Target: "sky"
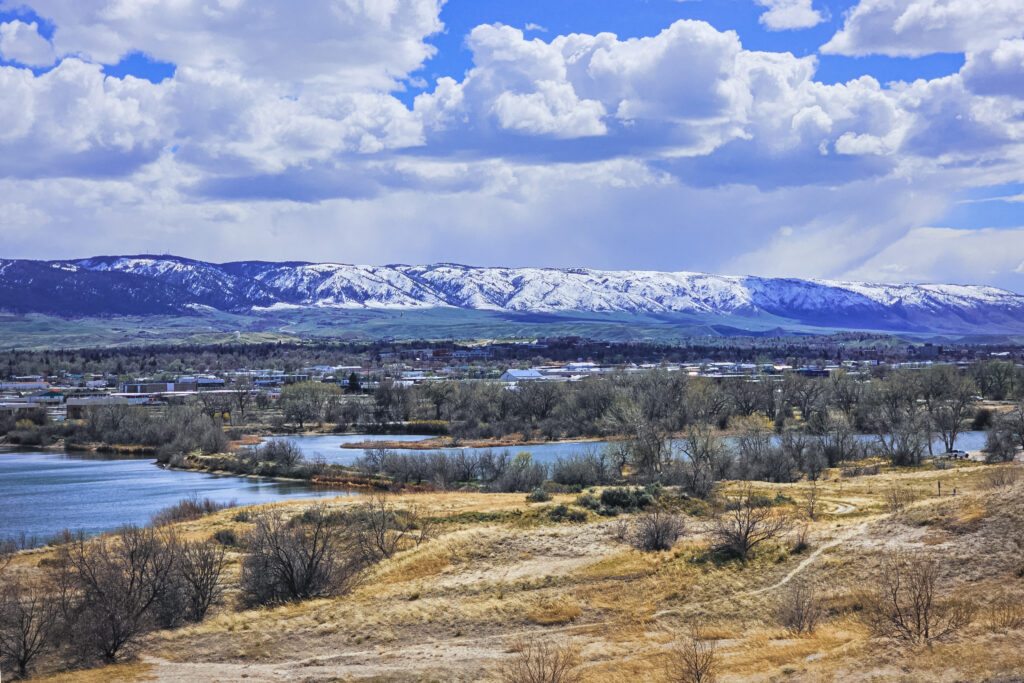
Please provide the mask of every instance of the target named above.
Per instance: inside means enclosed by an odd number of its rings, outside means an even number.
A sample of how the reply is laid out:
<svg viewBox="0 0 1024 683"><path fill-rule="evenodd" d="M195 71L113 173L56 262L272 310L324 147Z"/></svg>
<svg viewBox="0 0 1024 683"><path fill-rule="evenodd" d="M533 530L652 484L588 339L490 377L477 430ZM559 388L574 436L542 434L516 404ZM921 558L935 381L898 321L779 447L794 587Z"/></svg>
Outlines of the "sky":
<svg viewBox="0 0 1024 683"><path fill-rule="evenodd" d="M453 262L484 265L673 270L827 279L989 284L1024 293L1024 2L1017 0L314 0L0 0L0 258L73 258L104 254L168 253L211 261L254 259L376 264Z"/></svg>

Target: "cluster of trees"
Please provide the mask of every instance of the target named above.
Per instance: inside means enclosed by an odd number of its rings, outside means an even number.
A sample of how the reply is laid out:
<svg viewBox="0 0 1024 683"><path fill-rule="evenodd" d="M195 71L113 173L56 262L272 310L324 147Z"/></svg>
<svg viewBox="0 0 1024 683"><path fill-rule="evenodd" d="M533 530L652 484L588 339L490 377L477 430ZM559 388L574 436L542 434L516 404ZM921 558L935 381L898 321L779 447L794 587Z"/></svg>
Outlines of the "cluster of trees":
<svg viewBox="0 0 1024 683"><path fill-rule="evenodd" d="M991 462L1008 462L1013 460L1019 448L1024 448L1024 400L1016 404L1008 411L1002 412L993 417L991 426L987 434L985 451L987 460Z"/></svg>
<svg viewBox="0 0 1024 683"><path fill-rule="evenodd" d="M43 410L19 414L16 422L0 419L0 434L6 435L7 442L24 445L45 445L57 438L64 438L68 444L98 443L111 445L136 446L154 449L160 462L168 462L174 456L190 452L217 453L227 449L228 439L221 421L203 411L200 405L169 406L160 410L126 405L104 405L90 408L83 423L51 423Z"/></svg>
<svg viewBox="0 0 1024 683"><path fill-rule="evenodd" d="M401 454L385 449L367 450L354 464L364 475L373 476L382 474L388 477L397 485L428 483L443 490L450 488L459 483L478 483L491 491L531 491L542 485L548 477L549 471L546 465L535 462L529 453L519 453L514 456L507 450L485 450L481 452L432 452Z"/></svg>
<svg viewBox="0 0 1024 683"><path fill-rule="evenodd" d="M985 376L988 388L994 386L990 375L1005 376L1001 360L979 365L968 375L951 366L938 365L918 370L897 370L872 378L856 377L840 371L827 378L811 378L795 373L728 378L723 380L689 377L683 373L661 371L593 377L578 383L522 382L514 392L492 382L442 382L406 387L384 382L373 396L372 418L379 422L410 420L444 420L455 438L501 437L514 434L545 438L630 434L642 458L656 470L666 436L694 425L712 425L725 429L736 419L759 415L767 418L778 433L791 424L799 424L805 432L817 435L832 434L841 441L829 444L831 450L848 448L841 440L847 432L877 433L880 447L893 461L913 465L929 450L933 436L942 440L949 451L974 414L975 397L982 391L971 375Z"/></svg>

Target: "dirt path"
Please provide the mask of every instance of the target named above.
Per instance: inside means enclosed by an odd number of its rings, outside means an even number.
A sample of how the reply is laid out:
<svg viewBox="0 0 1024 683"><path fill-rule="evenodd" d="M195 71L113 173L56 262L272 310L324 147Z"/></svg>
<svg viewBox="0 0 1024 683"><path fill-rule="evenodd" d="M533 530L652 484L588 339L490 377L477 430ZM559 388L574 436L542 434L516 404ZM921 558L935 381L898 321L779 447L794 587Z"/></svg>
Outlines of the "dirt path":
<svg viewBox="0 0 1024 683"><path fill-rule="evenodd" d="M840 544L856 534L864 530L867 525L866 522L847 529L832 540L816 549L784 577L779 581L769 586L747 592L747 595L753 596L765 593L781 587L788 583L801 572L809 566L825 551Z"/></svg>

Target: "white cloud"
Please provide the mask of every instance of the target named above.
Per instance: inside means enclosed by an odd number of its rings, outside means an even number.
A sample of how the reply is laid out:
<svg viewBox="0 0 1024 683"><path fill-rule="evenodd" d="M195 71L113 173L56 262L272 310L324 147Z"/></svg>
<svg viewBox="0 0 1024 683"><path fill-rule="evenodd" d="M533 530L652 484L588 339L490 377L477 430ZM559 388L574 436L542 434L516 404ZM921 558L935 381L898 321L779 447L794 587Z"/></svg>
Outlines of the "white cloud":
<svg viewBox="0 0 1024 683"><path fill-rule="evenodd" d="M991 283L1018 291L1024 289L1024 228L967 230L921 227L912 230L868 259L850 275L868 280L893 281L926 281L962 284L981 282Z"/></svg>
<svg viewBox="0 0 1024 683"><path fill-rule="evenodd" d="M763 24L770 30L774 31L804 29L813 27L825 21L825 17L817 10L813 9L812 0L755 0L757 4L768 9L759 17L759 22Z"/></svg>
<svg viewBox="0 0 1024 683"><path fill-rule="evenodd" d="M972 50L961 74L910 83L882 84L869 76L831 85L815 81L816 58L744 49L737 34L697 21L678 21L655 35L624 40L608 32L534 38L506 25L480 25L466 38L474 63L463 78L441 78L409 108L389 93L431 54L426 37L439 28L439 0L318 0L299 13L266 0L104 0L98 3L39 0L35 11L55 22L55 53L78 52L42 76L24 68L0 66L0 216L6 255L54 256L123 251L177 251L204 258L315 258L371 262L456 260L477 263L719 270L798 276L938 279L949 260L921 257L900 277L891 266L927 237L937 254L963 248L964 242L914 232L936 223L966 187L1024 181L1024 102L1019 87L1022 40L1008 40ZM175 75L161 83L104 76L98 62L114 61L131 49L177 64ZM1005 283L1019 263L1000 258L986 279ZM46 224L45 243L33 230Z"/></svg>
<svg viewBox="0 0 1024 683"><path fill-rule="evenodd" d="M962 73L965 84L970 91L982 95L1005 95L1024 99L1024 41L1020 39L1000 41L994 49L968 53Z"/></svg>
<svg viewBox="0 0 1024 683"><path fill-rule="evenodd" d="M68 57L51 71L36 77L27 69L0 67L0 130L0 175L38 176L42 175L95 176L121 175L154 158L165 141L168 113L164 105L167 88L134 78L120 79L105 78L99 67Z"/></svg>
<svg viewBox="0 0 1024 683"><path fill-rule="evenodd" d="M527 22L524 26L524 31L532 31L545 33L548 32L548 29L541 25L531 22Z"/></svg>
<svg viewBox="0 0 1024 683"><path fill-rule="evenodd" d="M309 0L299 8L287 3L257 0L32 0L26 3L40 16L55 22L53 42L59 55L76 54L93 61L111 65L132 51L142 51L156 59L202 70L214 69L292 84L322 82L349 88L387 89L421 65L435 50L423 39L443 29L439 16L442 0ZM15 9L21 2L0 0L0 8Z"/></svg>
<svg viewBox="0 0 1024 683"><path fill-rule="evenodd" d="M27 23L17 20L0 23L0 55L3 59L34 67L44 67L52 65L55 60L53 46L38 31L38 22Z"/></svg>
<svg viewBox="0 0 1024 683"><path fill-rule="evenodd" d="M912 57L935 53L951 53L973 51L993 47L1000 39L1018 37L1024 33L1024 4L1018 0L861 0L846 14L844 26L820 49L823 53L856 56L875 54Z"/></svg>

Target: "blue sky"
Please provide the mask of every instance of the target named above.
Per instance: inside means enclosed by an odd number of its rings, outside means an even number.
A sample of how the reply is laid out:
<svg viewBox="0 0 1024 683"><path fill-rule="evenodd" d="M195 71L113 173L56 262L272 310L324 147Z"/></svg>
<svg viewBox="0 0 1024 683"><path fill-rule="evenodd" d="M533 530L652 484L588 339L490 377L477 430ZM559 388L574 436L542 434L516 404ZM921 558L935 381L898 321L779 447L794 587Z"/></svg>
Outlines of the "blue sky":
<svg viewBox="0 0 1024 683"><path fill-rule="evenodd" d="M268 0L159 0L143 7L109 0L78 4L55 0L0 1L0 163L0 257L54 258L102 253L166 251L203 259L278 258L370 263L456 261L478 264L694 270L818 278L970 282L1024 291L1024 7L1016 0L835 0L402 0L359 7L327 0L310 0L299 12Z"/></svg>

